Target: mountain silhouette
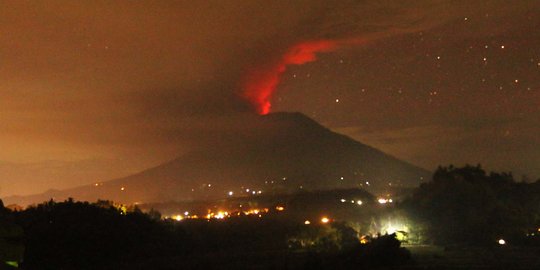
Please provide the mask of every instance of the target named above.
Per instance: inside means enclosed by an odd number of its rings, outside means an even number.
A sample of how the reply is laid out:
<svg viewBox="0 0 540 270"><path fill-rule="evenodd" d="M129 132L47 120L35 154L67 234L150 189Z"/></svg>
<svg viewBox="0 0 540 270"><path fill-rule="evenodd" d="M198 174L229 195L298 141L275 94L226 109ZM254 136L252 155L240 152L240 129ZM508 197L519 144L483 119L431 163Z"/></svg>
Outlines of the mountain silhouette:
<svg viewBox="0 0 540 270"><path fill-rule="evenodd" d="M106 199L126 203L138 203L213 199L222 197L250 195L273 192L277 193L292 192L300 190L317 190L358 187L377 191L389 186L416 186L423 180L430 176L429 172L324 127L315 121L300 113L273 113L263 116L251 116L241 120L246 122L226 132L213 135L210 140L190 152L163 164L126 177L65 190L53 190L40 194L30 196L5 198L6 202L24 204L40 202L51 198L61 200L70 197L80 200L94 201L98 199Z"/></svg>

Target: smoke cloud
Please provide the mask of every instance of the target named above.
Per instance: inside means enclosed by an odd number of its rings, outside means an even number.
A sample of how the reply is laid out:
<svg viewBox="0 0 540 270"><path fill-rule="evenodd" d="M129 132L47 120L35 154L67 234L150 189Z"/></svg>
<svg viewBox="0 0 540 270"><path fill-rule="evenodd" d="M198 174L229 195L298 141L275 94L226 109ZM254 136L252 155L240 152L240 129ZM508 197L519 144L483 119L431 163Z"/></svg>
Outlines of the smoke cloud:
<svg viewBox="0 0 540 270"><path fill-rule="evenodd" d="M314 41L305 42L292 46L282 57L277 63L266 68L262 66L260 69L251 71L245 78L243 97L247 99L253 106L258 114L264 115L269 113L271 108L271 98L280 80L280 76L284 73L289 65L300 65L311 62L316 61L318 53L325 53L335 51L342 45L343 41L324 40Z"/></svg>

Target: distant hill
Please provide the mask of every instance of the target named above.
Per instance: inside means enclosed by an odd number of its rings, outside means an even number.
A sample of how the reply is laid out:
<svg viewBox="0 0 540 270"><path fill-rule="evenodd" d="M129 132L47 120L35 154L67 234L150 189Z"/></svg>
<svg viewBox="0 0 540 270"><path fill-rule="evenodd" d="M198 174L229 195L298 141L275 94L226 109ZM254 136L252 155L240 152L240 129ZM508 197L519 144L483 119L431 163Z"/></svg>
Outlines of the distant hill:
<svg viewBox="0 0 540 270"><path fill-rule="evenodd" d="M288 192L301 189L312 190L361 187L371 191L381 190L388 186L416 186L423 180L430 176L429 172L356 141L348 137L331 131L301 113L273 113L265 116L251 116L243 118L242 126L216 135L193 151L161 165L126 177L61 191L52 190L45 193L31 196L5 198L6 203L26 204L50 199L61 200L70 197L80 200L94 201L99 198L128 203L138 202L142 203L187 200L202 200L229 196L230 191L233 196L272 192Z"/></svg>

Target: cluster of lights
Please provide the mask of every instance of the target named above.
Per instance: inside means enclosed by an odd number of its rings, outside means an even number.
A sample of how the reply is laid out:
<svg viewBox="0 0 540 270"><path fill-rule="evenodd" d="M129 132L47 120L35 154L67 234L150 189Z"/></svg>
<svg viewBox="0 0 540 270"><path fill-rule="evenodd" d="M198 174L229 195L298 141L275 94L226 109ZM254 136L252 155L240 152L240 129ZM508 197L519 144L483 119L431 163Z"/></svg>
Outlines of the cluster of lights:
<svg viewBox="0 0 540 270"><path fill-rule="evenodd" d="M277 183L277 181L272 180L270 181L265 181L265 185L269 185L268 184L272 185ZM284 177L283 176L282 181L286 181L286 179L288 178Z"/></svg>
<svg viewBox="0 0 540 270"><path fill-rule="evenodd" d="M257 215L258 217L262 217L262 214L268 213L269 209L267 208L263 208L265 209L251 209L244 211L232 213L222 211L218 211L217 214L212 212L209 212L206 217L208 219L213 219L211 218L220 219L228 218L232 216L239 216L242 214L247 216L248 215Z"/></svg>
<svg viewBox="0 0 540 270"><path fill-rule="evenodd" d="M191 214L187 211L186 211L182 214L177 214L170 217L168 216L163 217L166 219L172 219L177 221L181 221L185 219L197 219L200 217L197 215L189 215Z"/></svg>
<svg viewBox="0 0 540 270"><path fill-rule="evenodd" d="M350 200L350 203L360 205L364 204L363 203L361 200ZM345 203L349 201L343 198L340 201L343 203Z"/></svg>
<svg viewBox="0 0 540 270"><path fill-rule="evenodd" d="M244 190L242 190L246 192L245 193L253 195L262 194L262 190L256 190L247 188Z"/></svg>
<svg viewBox="0 0 540 270"><path fill-rule="evenodd" d="M331 222L331 219L325 216L323 216L320 220L320 221L322 224L326 224ZM309 220L305 220L304 223L306 225L310 225L311 223L311 221Z"/></svg>
<svg viewBox="0 0 540 270"><path fill-rule="evenodd" d="M527 237L531 236L535 236L540 235L540 228L538 228L537 231L539 234L537 234L534 232L530 233L526 233L526 236L529 236Z"/></svg>
<svg viewBox="0 0 540 270"><path fill-rule="evenodd" d="M262 212L268 212L268 209L266 208L262 210L257 209L253 209L249 210L243 212L243 214L248 215L257 215Z"/></svg>
<svg viewBox="0 0 540 270"><path fill-rule="evenodd" d="M213 219L217 219L219 220L229 218L232 216L249 215L255 215L259 217L269 212L269 208L264 208L262 209L251 209L244 211L232 212L224 211L220 211L214 212L208 209L208 212L203 218L208 220ZM172 219L177 221L181 221L185 219L199 219L199 215L191 215L186 211L183 215L179 214L171 216L172 217L166 216L163 218L167 219ZM279 206L275 208L278 211L285 211L285 207Z"/></svg>
<svg viewBox="0 0 540 270"><path fill-rule="evenodd" d="M239 192L237 193L241 194L258 195L262 194L264 192L261 190L251 189L249 188L241 187ZM231 190L229 191L227 191L226 194L230 197L234 196L235 195L235 191ZM212 185L208 185L209 188Z"/></svg>
<svg viewBox="0 0 540 270"><path fill-rule="evenodd" d="M213 213L213 212L207 214L206 218L209 219L224 219L226 217L230 217L230 214L228 212L218 211L217 213Z"/></svg>
<svg viewBox="0 0 540 270"><path fill-rule="evenodd" d="M393 202L393 200L392 199L380 198L378 200L379 205L380 204L394 203Z"/></svg>

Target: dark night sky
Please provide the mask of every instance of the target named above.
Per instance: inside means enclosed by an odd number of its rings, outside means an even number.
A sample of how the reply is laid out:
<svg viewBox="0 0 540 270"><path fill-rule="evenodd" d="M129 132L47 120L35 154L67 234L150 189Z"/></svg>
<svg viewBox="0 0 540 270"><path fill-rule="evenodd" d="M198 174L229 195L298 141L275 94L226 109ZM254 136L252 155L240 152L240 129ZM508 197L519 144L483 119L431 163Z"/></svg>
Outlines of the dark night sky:
<svg viewBox="0 0 540 270"><path fill-rule="evenodd" d="M440 164L482 163L487 169L510 170L520 178L522 173L537 179L540 175L540 1L317 1L88 1L0 1L0 195L36 193L49 188L63 188L126 175L160 163L184 152L220 131L239 124L243 114L253 113L251 104L243 99L246 77L271 71L294 46L308 42L339 42L339 46L319 53L317 61L287 66L272 98L272 111L300 111L331 128L417 165L431 169Z"/></svg>

